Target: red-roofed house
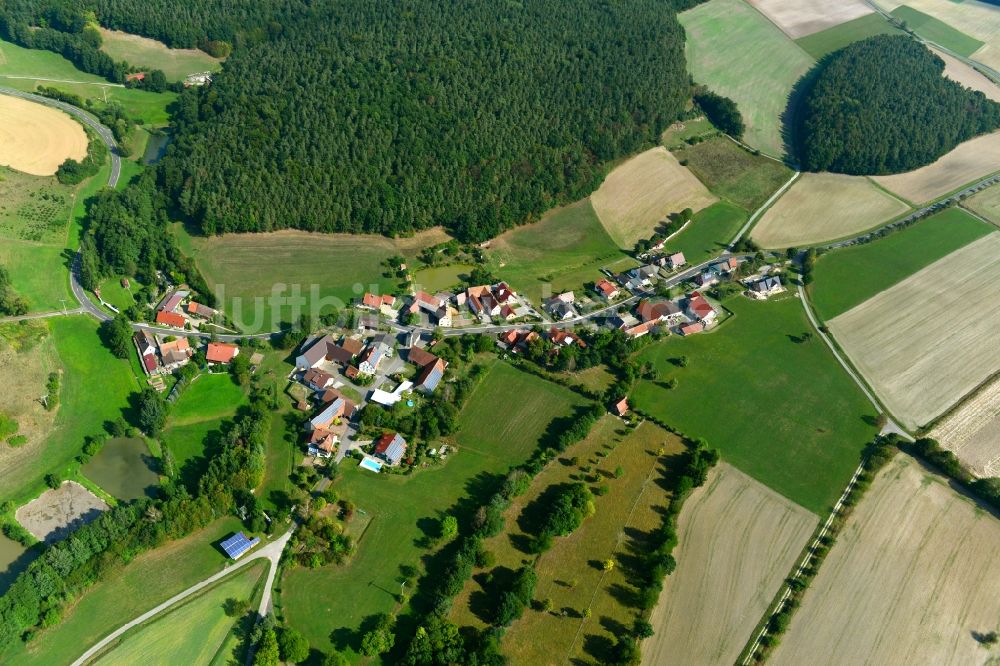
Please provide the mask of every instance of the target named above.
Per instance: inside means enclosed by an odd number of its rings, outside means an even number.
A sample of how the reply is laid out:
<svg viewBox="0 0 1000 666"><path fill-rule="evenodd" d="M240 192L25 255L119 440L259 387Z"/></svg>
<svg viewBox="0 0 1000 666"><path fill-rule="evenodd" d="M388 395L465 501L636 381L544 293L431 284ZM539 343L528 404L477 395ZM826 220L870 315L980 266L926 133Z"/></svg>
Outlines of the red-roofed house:
<svg viewBox="0 0 1000 666"><path fill-rule="evenodd" d="M215 342L210 342L207 347L206 360L211 364L227 364L239 354L239 347L235 344Z"/></svg>
<svg viewBox="0 0 1000 666"><path fill-rule="evenodd" d="M398 313L395 307L396 303L396 298L391 295L378 295L370 293L365 293L359 306L368 309L378 311L387 316L394 316Z"/></svg>
<svg viewBox="0 0 1000 666"><path fill-rule="evenodd" d="M675 317L681 314L681 310L673 301L652 301L644 299L639 302L636 311L637 316L644 322L654 321L659 322L665 321L672 317Z"/></svg>
<svg viewBox="0 0 1000 666"><path fill-rule="evenodd" d="M617 297L620 292L618 287L605 278L596 283L594 288L597 293L607 300L611 300Z"/></svg>
<svg viewBox="0 0 1000 666"><path fill-rule="evenodd" d="M623 330L624 334L633 339L646 335L652 330L656 323L656 321L647 321Z"/></svg>
<svg viewBox="0 0 1000 666"><path fill-rule="evenodd" d="M581 339L571 332L569 332L553 327L549 332L549 338L552 343L558 346L567 346L575 343L582 348L586 347L586 343Z"/></svg>
<svg viewBox="0 0 1000 666"><path fill-rule="evenodd" d="M686 264L687 263L684 255L681 251L668 256L666 259L666 263L669 268L675 269Z"/></svg>
<svg viewBox="0 0 1000 666"><path fill-rule="evenodd" d="M700 322L691 322L681 325L679 328L679 332L685 336L693 334L700 332L704 330L704 325Z"/></svg>
<svg viewBox="0 0 1000 666"><path fill-rule="evenodd" d="M687 310L690 317L699 321L707 325L716 318L717 314L711 304L698 292L696 291L691 293L687 305Z"/></svg>
<svg viewBox="0 0 1000 666"><path fill-rule="evenodd" d="M145 79L146 73L144 72L138 72L134 73L126 74L126 81L129 82L137 81L141 82Z"/></svg>
<svg viewBox="0 0 1000 666"><path fill-rule="evenodd" d="M407 444L404 438L398 433L385 433L379 439L375 441L373 451L374 455L383 459L391 465L398 465L406 451Z"/></svg>
<svg viewBox="0 0 1000 666"><path fill-rule="evenodd" d="M612 407L612 412L620 417L625 415L629 411L629 407L628 403L627 398L622 398L619 402L615 403Z"/></svg>
<svg viewBox="0 0 1000 666"><path fill-rule="evenodd" d="M186 320L182 315L167 311L158 311L156 318L156 323L177 328L185 328Z"/></svg>

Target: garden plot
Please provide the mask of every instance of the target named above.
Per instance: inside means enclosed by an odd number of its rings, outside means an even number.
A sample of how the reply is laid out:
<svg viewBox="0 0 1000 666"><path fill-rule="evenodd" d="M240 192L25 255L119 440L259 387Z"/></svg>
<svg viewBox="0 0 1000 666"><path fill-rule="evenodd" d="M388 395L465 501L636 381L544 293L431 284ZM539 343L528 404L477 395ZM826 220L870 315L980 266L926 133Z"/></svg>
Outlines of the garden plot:
<svg viewBox="0 0 1000 666"><path fill-rule="evenodd" d="M1000 132L994 132L964 142L931 164L906 173L874 177L875 181L902 198L918 204L932 200L942 196L978 179L1000 170Z"/></svg>
<svg viewBox="0 0 1000 666"><path fill-rule="evenodd" d="M82 126L65 113L37 103L5 95L0 97L0 164L28 174L43 176L55 174L60 164L69 158L80 160L87 156L88 138Z"/></svg>
<svg viewBox="0 0 1000 666"><path fill-rule="evenodd" d="M733 664L818 523L815 515L793 503L724 462L713 470L706 485L694 491L681 512L678 525L677 570L667 578L658 603L650 620L656 633L643 644L643 665L660 666L671 664Z"/></svg>
<svg viewBox="0 0 1000 666"><path fill-rule="evenodd" d="M790 247L824 242L862 232L905 212L909 209L907 204L878 188L868 178L828 173L804 173L766 213L751 233L751 238L763 247L770 248Z"/></svg>
<svg viewBox="0 0 1000 666"><path fill-rule="evenodd" d="M102 500L78 483L71 481L65 481L58 488L48 490L16 511L15 517L20 524L40 540L49 543L62 539L80 526L96 519L110 507Z"/></svg>
<svg viewBox="0 0 1000 666"><path fill-rule="evenodd" d="M929 435L943 446L956 454L962 462L976 475L982 477L991 477L1000 476L1000 379L991 382L936 425Z"/></svg>
<svg viewBox="0 0 1000 666"><path fill-rule="evenodd" d="M830 330L891 412L908 427L913 428L926 424L942 413L1000 369L1000 239L1000 233L992 233L937 261L915 274L829 321Z"/></svg>
<svg viewBox="0 0 1000 666"><path fill-rule="evenodd" d="M660 223L671 213L677 213L688 207L696 212L718 200L702 183L670 153L661 146L641 153L614 169L591 198L594 209L611 238L622 248L631 249L637 241L651 237Z"/></svg>
<svg viewBox="0 0 1000 666"><path fill-rule="evenodd" d="M888 666L918 664L994 664L1000 651L983 647L975 636L998 629L1000 598L996 584L1000 577L1000 523L907 456L899 455L877 477L847 523L805 595L799 609L769 662L775 666L800 665L878 664Z"/></svg>
<svg viewBox="0 0 1000 666"><path fill-rule="evenodd" d="M862 0L840 0L834 3L823 0L748 0L751 4L778 26L785 34L794 39L818 32L871 13L873 9Z"/></svg>

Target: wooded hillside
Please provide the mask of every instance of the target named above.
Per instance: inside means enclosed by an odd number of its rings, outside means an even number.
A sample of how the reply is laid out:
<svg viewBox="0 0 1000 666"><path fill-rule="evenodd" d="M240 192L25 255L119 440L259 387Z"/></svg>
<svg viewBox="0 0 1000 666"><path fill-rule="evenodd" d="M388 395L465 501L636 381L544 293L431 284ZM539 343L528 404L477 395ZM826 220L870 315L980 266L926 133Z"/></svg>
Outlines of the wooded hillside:
<svg viewBox="0 0 1000 666"><path fill-rule="evenodd" d="M963 141L1000 127L1000 105L944 76L944 62L920 43L906 35L880 35L853 44L834 54L825 62L804 102L799 136L804 169L870 175L904 172L931 163Z"/></svg>

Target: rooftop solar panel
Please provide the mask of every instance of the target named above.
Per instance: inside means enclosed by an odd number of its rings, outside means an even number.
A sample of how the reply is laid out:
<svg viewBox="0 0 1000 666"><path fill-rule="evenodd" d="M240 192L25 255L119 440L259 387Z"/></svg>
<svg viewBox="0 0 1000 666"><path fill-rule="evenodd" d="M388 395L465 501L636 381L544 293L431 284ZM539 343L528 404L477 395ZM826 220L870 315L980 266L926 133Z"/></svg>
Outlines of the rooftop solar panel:
<svg viewBox="0 0 1000 666"><path fill-rule="evenodd" d="M237 559L244 554L259 542L259 538L249 539L241 532L237 533L221 542L221 547L231 559Z"/></svg>

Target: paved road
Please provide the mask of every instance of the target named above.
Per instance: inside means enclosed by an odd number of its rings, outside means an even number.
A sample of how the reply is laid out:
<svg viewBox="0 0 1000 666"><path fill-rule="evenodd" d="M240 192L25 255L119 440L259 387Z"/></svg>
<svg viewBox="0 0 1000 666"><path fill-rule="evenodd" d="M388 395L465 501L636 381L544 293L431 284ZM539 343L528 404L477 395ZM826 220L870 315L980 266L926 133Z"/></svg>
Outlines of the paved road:
<svg viewBox="0 0 1000 666"><path fill-rule="evenodd" d="M260 559L268 559L270 563L266 584L258 611L262 618L271 606L271 589L281 555L293 531L289 531L274 541L260 548L236 563L194 585L120 627L83 653L80 657L73 662L72 666L81 666L85 664L129 630L142 624L190 596L238 570Z"/></svg>

